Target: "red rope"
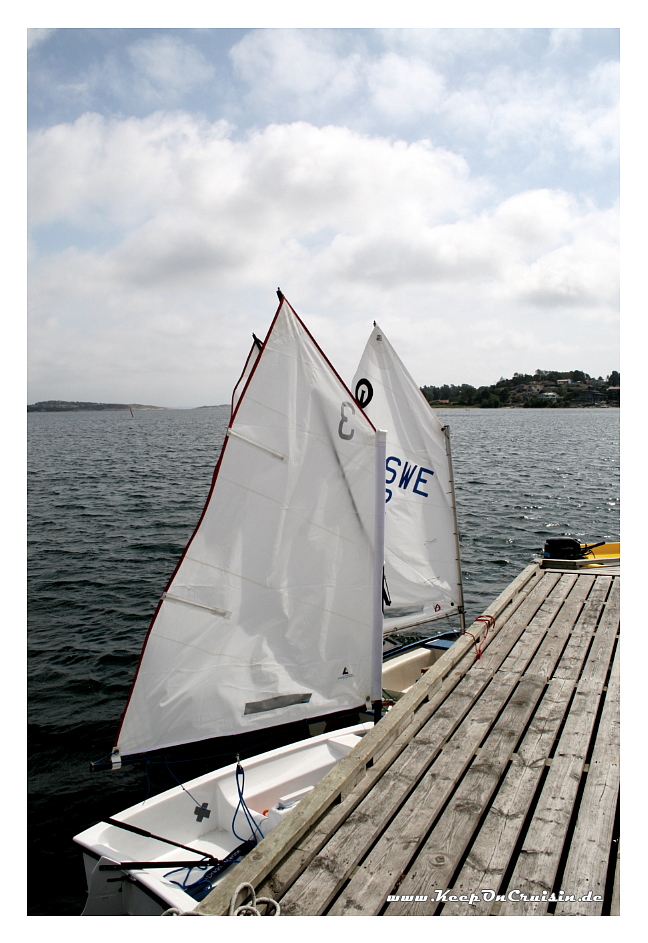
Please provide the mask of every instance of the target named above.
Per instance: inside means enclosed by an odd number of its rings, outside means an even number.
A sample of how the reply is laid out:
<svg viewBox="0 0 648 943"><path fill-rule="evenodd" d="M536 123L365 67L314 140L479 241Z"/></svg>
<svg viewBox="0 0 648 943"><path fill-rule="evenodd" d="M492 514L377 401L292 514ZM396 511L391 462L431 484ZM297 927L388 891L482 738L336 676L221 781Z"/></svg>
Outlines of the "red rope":
<svg viewBox="0 0 648 943"><path fill-rule="evenodd" d="M475 657L475 661L480 659L482 657L484 644L490 629L495 627L495 618L490 615L483 615L476 618L474 622L482 622L486 624L486 631L478 645L478 639L471 632L463 632L473 639L476 654Z"/></svg>

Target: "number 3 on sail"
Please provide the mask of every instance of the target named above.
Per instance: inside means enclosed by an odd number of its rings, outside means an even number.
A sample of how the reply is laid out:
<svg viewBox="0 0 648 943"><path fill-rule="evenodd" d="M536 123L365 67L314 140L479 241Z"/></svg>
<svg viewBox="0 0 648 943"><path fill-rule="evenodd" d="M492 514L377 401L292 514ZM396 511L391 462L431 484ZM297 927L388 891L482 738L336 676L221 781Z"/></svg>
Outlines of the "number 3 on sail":
<svg viewBox="0 0 648 943"><path fill-rule="evenodd" d="M340 438L350 440L354 434L354 428L343 432L343 428L349 423L349 414L354 414L355 410L352 403L348 402L343 402L341 408L341 419L338 428L338 434Z"/></svg>

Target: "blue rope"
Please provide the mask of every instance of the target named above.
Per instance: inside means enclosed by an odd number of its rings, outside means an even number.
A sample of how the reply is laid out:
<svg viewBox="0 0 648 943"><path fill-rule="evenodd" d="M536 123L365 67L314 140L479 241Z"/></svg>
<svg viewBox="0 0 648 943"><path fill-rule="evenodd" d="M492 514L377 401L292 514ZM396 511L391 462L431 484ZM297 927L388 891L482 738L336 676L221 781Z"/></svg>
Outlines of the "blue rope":
<svg viewBox="0 0 648 943"><path fill-rule="evenodd" d="M177 869L166 873L163 877L168 878L179 871L186 870L187 874L182 882L170 880L171 883L179 887L196 900L202 900L213 888L215 879L225 870L231 866L240 863L239 859L245 855L249 849L243 848L236 848L220 862L207 870L203 877L193 883L189 883L191 872L196 869L203 871L210 866L206 863L199 862L194 866L188 869ZM251 841L246 844L253 848Z"/></svg>
<svg viewBox="0 0 648 943"><path fill-rule="evenodd" d="M245 777L243 768L238 762L236 770L236 782L239 801L234 813L232 821L232 832L237 839L241 842L253 840L256 845L264 837L262 832L252 816L249 809L246 804L243 796ZM251 831L251 839L244 839L236 833L235 822L240 808L246 819ZM254 831L258 832L259 837L258 839Z"/></svg>
<svg viewBox="0 0 648 943"><path fill-rule="evenodd" d="M213 885L209 877L209 872L207 872L208 864L197 863L194 867L186 869L178 869L165 873L164 877L169 879L171 884L178 886L186 893L197 900L201 900L213 889ZM194 870L206 872L202 877L195 881L189 883L190 876ZM187 872L183 881L172 880L170 876L184 870Z"/></svg>

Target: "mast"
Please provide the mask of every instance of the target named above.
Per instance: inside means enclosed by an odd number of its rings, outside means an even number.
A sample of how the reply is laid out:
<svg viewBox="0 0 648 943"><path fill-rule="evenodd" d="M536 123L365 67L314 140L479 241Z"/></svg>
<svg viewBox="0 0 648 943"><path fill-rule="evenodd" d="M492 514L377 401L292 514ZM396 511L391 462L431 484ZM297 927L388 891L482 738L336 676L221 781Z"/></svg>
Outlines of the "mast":
<svg viewBox="0 0 648 943"><path fill-rule="evenodd" d="M457 518L454 479L450 439L450 427L447 423L442 428L446 441L446 447L451 488L451 501L454 524L454 530L456 553L457 575L457 582L459 597L459 608L461 629L462 633L465 632L465 610L463 598L463 587L462 572L460 552L460 536Z"/></svg>
<svg viewBox="0 0 648 943"><path fill-rule="evenodd" d="M371 697L375 723L380 719L382 708L382 660L383 638L383 593L384 559L385 515L384 484L383 484L386 453L387 431L379 429L376 432L375 489L375 525L373 607L372 685Z"/></svg>

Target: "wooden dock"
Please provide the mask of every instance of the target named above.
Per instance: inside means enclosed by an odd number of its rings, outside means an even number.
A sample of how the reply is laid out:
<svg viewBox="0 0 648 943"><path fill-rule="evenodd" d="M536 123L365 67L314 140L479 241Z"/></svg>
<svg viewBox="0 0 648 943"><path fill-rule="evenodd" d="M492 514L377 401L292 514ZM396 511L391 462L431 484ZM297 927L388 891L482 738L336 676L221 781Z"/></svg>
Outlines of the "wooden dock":
<svg viewBox="0 0 648 943"><path fill-rule="evenodd" d="M544 569L532 563L486 612L497 621L478 621L248 857L196 908L205 915L226 915L235 889L244 881L280 904L282 916L618 915L619 669L619 569Z"/></svg>

